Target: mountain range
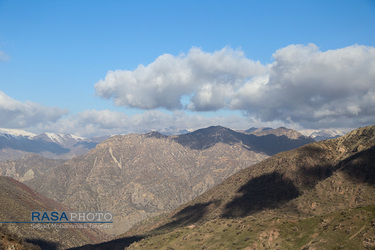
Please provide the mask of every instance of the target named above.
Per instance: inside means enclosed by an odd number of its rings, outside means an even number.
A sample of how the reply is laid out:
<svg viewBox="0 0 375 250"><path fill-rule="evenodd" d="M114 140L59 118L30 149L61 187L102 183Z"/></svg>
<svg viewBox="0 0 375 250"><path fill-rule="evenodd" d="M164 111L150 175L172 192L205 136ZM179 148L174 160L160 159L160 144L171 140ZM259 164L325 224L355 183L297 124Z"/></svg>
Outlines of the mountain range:
<svg viewBox="0 0 375 250"><path fill-rule="evenodd" d="M118 237L115 242L121 247L130 245L129 240L136 235L140 241L131 245L128 249L174 248L197 249L352 249L366 249L375 248L375 125L355 130L342 137L309 144L293 150L277 154L257 164L245 168L191 201L181 206L172 212L143 222L134 227L127 233ZM104 249L105 243L99 245Z"/></svg>
<svg viewBox="0 0 375 250"><path fill-rule="evenodd" d="M127 230L136 223L146 218L171 210L201 194L240 170L261 161L278 152L295 148L314 141L301 135L293 140L279 131L280 135L269 134L259 136L237 132L230 129L218 126L213 126L186 134L175 136L166 136L156 132L139 135L134 134L114 136L100 143L86 154L72 158L63 162L55 160L39 158L41 156L29 155L16 161L11 161L0 163L1 172L20 180L38 192L67 206L81 210L89 210L114 211L114 228L106 232L117 234Z"/></svg>
<svg viewBox="0 0 375 250"><path fill-rule="evenodd" d="M132 242L142 240L130 247L143 249L157 246L177 248L182 245L203 248L208 241L217 241L215 248L230 248L228 239L219 234L218 230L227 229L221 233L238 233L240 227L248 229L255 223L262 225L269 223L276 226L269 232L265 226L255 226L250 236L259 237L266 232L267 240L258 244L279 244L286 240L280 236L271 243L267 234L280 234L279 226L297 221L302 223L311 218L329 216L338 209L350 214L347 210L362 206L371 206L374 193L373 182L374 177L373 166L374 128L370 127L357 130L339 138L315 143L311 137L307 137L296 131L284 128L265 128L236 131L220 126L214 126L182 134L168 136L155 131L145 134L133 134L113 136L103 141L90 141L97 145L84 154L68 159L47 159L39 155L27 153L17 160L0 162L0 174L10 176L26 184L30 190L55 201L62 206L83 211L112 211L114 215L114 228L105 232L114 235L126 232L112 241L95 246L87 245L83 249L105 249L109 246L121 249ZM19 148L23 141L36 141L58 145L65 149L76 146L80 137L46 134L39 135L11 135L16 138L20 136ZM237 228L235 232L225 225L232 223ZM238 243L250 246L241 236ZM9 215L8 208L4 207L0 210ZM259 248L252 239L252 247ZM311 239L312 235L306 234L306 239ZM305 245L313 244L302 240ZM289 247L296 247L290 241ZM367 236L360 240L368 240ZM173 244L167 238L173 240Z"/></svg>
<svg viewBox="0 0 375 250"><path fill-rule="evenodd" d="M64 134L48 133L36 134L17 129L8 129L0 128L0 162L8 160L16 160L20 158L25 154L32 153L40 155L46 158L55 159L69 159L75 156L82 155L92 149L99 143L109 138L113 135L86 138L77 136L70 134ZM344 131L334 130L305 130L298 132L294 130L288 130L295 134L296 137L300 137L301 133L305 136L310 137L317 141L333 138L344 135ZM268 133L276 135L275 133L280 133L281 130L284 129L283 133L289 129L283 128L274 129L270 128L253 128L243 131L236 131L242 133L258 135L264 135ZM168 136L188 134L194 131L190 129L181 129L170 127L159 132L162 134ZM150 131L154 133L158 131Z"/></svg>

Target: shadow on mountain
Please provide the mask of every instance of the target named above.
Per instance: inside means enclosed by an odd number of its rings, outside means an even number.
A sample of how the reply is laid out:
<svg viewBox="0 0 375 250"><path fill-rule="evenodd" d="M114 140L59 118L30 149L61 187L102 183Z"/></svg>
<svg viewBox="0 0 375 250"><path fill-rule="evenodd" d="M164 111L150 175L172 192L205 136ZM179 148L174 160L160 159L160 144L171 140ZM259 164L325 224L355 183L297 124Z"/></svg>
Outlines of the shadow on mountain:
<svg viewBox="0 0 375 250"><path fill-rule="evenodd" d="M323 149L324 148L318 146L315 144L308 144L307 146L301 147L297 149L300 154L300 155L304 156L308 155L311 158L318 159L322 157L322 155L326 154L327 152L327 150Z"/></svg>
<svg viewBox="0 0 375 250"><path fill-rule="evenodd" d="M297 177L295 182L298 183L297 185L310 189L315 187L317 183L333 175L333 166L331 165L321 165L323 166L305 167L300 168L297 174Z"/></svg>
<svg viewBox="0 0 375 250"><path fill-rule="evenodd" d="M26 239L25 241L28 243L39 246L42 250L53 250L60 249L60 245L57 243L49 241L47 241L40 239Z"/></svg>
<svg viewBox="0 0 375 250"><path fill-rule="evenodd" d="M375 147L371 147L371 148L360 152L346 159L340 163L340 170L344 172L347 178L354 182L362 182L370 184L375 186Z"/></svg>
<svg viewBox="0 0 375 250"><path fill-rule="evenodd" d="M284 135L278 136L271 134L267 135L259 136L252 135L248 135L244 140L244 144L249 146L253 145L259 150L269 155L274 155L281 152L291 150L313 142L315 141L310 138L302 137L295 139L291 139Z"/></svg>
<svg viewBox="0 0 375 250"><path fill-rule="evenodd" d="M74 248L70 248L70 250L104 250L108 249L115 250L122 250L127 247L131 245L133 243L141 240L145 237L141 236L131 236L133 237L128 237L117 239L110 241L94 245L86 245L79 247Z"/></svg>
<svg viewBox="0 0 375 250"><path fill-rule="evenodd" d="M222 215L223 218L231 218L244 217L267 208L275 208L299 196L300 193L292 181L282 176L281 174L274 172L275 173L265 174L259 177L254 178L241 187L236 193L242 193L242 195L234 199L225 206L225 209Z"/></svg>
<svg viewBox="0 0 375 250"><path fill-rule="evenodd" d="M317 183L331 176L336 168L332 160L327 160L327 158L331 158L327 155L327 151L322 148L315 145L310 144L299 148L298 151L299 158L296 159L297 164L297 171L294 180L295 185L302 188L307 188L309 189L314 188Z"/></svg>
<svg viewBox="0 0 375 250"><path fill-rule="evenodd" d="M209 201L211 202L204 203L200 203L190 206L186 207L175 215L173 217L174 221L173 221L162 226L154 230L155 231L157 232L167 230L171 230L178 227L182 227L190 225L195 223L199 221L204 217L206 213L209 213L210 208L209 210L210 205L217 206L220 204L220 201Z"/></svg>

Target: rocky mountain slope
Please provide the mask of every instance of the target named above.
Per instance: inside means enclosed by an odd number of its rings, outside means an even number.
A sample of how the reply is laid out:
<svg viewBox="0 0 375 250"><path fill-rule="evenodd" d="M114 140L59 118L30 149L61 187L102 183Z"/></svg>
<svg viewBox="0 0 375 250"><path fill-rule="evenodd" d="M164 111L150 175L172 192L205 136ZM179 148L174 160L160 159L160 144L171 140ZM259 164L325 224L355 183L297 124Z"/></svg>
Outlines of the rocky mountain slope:
<svg viewBox="0 0 375 250"><path fill-rule="evenodd" d="M130 235L144 235L138 238L148 237L133 245L130 249L140 249L176 247L225 249L232 247L297 249L312 248L316 249L339 248L362 249L375 247L375 125L355 130L342 137L306 145L294 150L280 153L261 162L242 170L208 191L169 214L145 222L132 229L128 234L122 236L116 241L125 240Z"/></svg>
<svg viewBox="0 0 375 250"><path fill-rule="evenodd" d="M156 132L140 135L133 134L113 137L99 144L95 148L85 155L73 158L44 175L25 182L43 194L65 204L78 209L88 209L114 211L114 233L124 232L140 220L171 210L201 194L239 170L256 163L281 150L283 146L287 148L306 143L309 139L302 137L298 140L289 139L284 136L277 136L273 135L259 136L242 134L223 127L211 127L183 135L168 137Z"/></svg>
<svg viewBox="0 0 375 250"><path fill-rule="evenodd" d="M306 214L329 212L339 208L354 207L361 205L371 205L374 192L373 186L375 177L374 161L375 157L375 126L356 130L343 137L307 145L291 151L281 153L260 163L245 169L198 198L204 200L207 196L211 200L221 200L221 205L217 206L214 213L210 213L210 217L215 213L225 217L232 217L245 216L266 208L285 203L293 203L296 207L296 211ZM317 195L314 206L303 201L307 196L311 198ZM348 203L349 196L357 198ZM251 191L258 191L258 195ZM268 201L263 201L266 196Z"/></svg>
<svg viewBox="0 0 375 250"><path fill-rule="evenodd" d="M1 224L0 233L4 236L0 241L2 245L11 245L10 242L19 242L15 245L25 245L27 250L31 245L24 244L21 242L28 242L40 246L44 249L52 249L72 247L94 242L98 242L106 239L106 235L96 230L90 229L78 229L70 228L65 230L53 229L41 229L32 228L31 224ZM19 221L30 221L31 211L69 211L69 208L57 202L47 198L29 188L25 185L9 177L0 176L0 219L2 222Z"/></svg>
<svg viewBox="0 0 375 250"><path fill-rule="evenodd" d="M39 155L33 154L25 154L19 159L14 161L10 161L0 162L0 176L8 176L13 178L21 182L23 182L45 174L52 169L62 164L64 160L47 159Z"/></svg>

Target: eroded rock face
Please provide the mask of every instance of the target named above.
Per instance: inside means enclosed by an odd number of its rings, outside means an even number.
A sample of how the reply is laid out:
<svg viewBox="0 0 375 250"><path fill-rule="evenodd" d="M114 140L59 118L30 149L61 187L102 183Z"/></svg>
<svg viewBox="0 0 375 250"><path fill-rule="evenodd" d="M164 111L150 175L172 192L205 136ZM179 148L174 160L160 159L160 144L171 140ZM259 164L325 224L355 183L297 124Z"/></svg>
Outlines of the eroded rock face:
<svg viewBox="0 0 375 250"><path fill-rule="evenodd" d="M20 180L21 181L23 182L24 181L30 180L34 178L35 176L34 171L31 169L29 169Z"/></svg>

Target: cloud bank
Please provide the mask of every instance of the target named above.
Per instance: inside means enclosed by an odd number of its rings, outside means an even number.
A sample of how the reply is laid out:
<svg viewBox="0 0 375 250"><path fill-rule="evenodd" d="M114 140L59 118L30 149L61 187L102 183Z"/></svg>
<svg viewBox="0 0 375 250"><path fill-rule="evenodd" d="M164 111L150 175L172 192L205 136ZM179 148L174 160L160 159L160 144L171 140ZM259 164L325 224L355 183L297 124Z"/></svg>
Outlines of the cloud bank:
<svg viewBox="0 0 375 250"><path fill-rule="evenodd" d="M192 48L188 53L176 56L168 54L162 55L149 65L140 65L134 71L124 70L109 71L104 79L95 84L96 95L105 99L111 99L117 106L141 108L144 112L129 116L122 112L107 110L86 110L74 115L67 116L68 110L57 107L49 107L29 101L23 102L13 99L0 91L0 128L20 128L36 133L48 132L71 133L83 136L91 136L111 134L142 133L150 130L181 129L196 129L213 125L221 125L236 129L246 129L253 126L268 126L272 127L285 126L296 129L309 128L353 128L374 124L375 118L375 47L356 45L333 50L322 51L314 44L306 45L290 45L273 53L274 62L266 65L247 58L241 50L234 50L227 47L212 53L205 52L198 48ZM227 114L234 110L233 115L223 115L222 109ZM221 111L216 113L207 111Z"/></svg>
<svg viewBox="0 0 375 250"><path fill-rule="evenodd" d="M5 128L22 128L36 126L39 124L44 124L53 123L60 119L63 116L67 114L68 110L55 107L46 107L37 103L31 102L29 101L25 102L21 102L13 99L5 94L4 92L0 91L0 127Z"/></svg>
<svg viewBox="0 0 375 250"><path fill-rule="evenodd" d="M188 114L184 111L165 112L158 110L148 110L141 113L129 116L122 112L107 110L85 110L73 115L68 116L68 110L55 107L49 107L36 103L28 101L24 102L19 101L7 96L4 92L0 91L0 128L16 128L21 129L38 134L46 132L50 132L68 134L73 134L87 137L116 134L143 133L153 130L169 132L175 132L184 129L197 129L214 125L221 125L233 128L233 124L235 124L235 128L246 129L250 126L254 126L259 125L258 121L253 121L239 115L230 115L224 116L220 115L208 117L196 114Z"/></svg>
<svg viewBox="0 0 375 250"><path fill-rule="evenodd" d="M273 54L274 62L268 65L263 65L259 62L246 58L242 51L227 48L211 53L204 52L198 48L193 48L186 54L175 56L168 54L163 55L147 66L141 65L133 71L123 70L109 71L104 80L100 80L95 86L97 96L107 99L112 99L116 105L144 109L164 108L170 110L216 111L221 109L240 110L250 116L265 122L278 121L291 124L295 123L307 128L338 127L355 127L368 124L375 120L375 48L361 45L355 45L339 49L322 52L313 44L306 45L291 45L278 50ZM187 96L189 97L187 105L183 105L180 100Z"/></svg>
<svg viewBox="0 0 375 250"><path fill-rule="evenodd" d="M144 133L153 130L168 132L174 132L185 129L197 129L215 125L219 125L239 129L247 129L252 126L259 125L256 121L251 122L249 119L239 115L206 117L201 115L193 114L188 114L183 111L176 111L168 113L158 110L149 110L139 114L129 116L121 112L106 110L87 110L77 114L57 121L57 122L45 125L41 124L35 127L28 129L36 133L41 133L46 131L50 131L58 133L73 133L77 135L89 137L94 136L117 134L140 133ZM271 126L269 123L264 126Z"/></svg>

